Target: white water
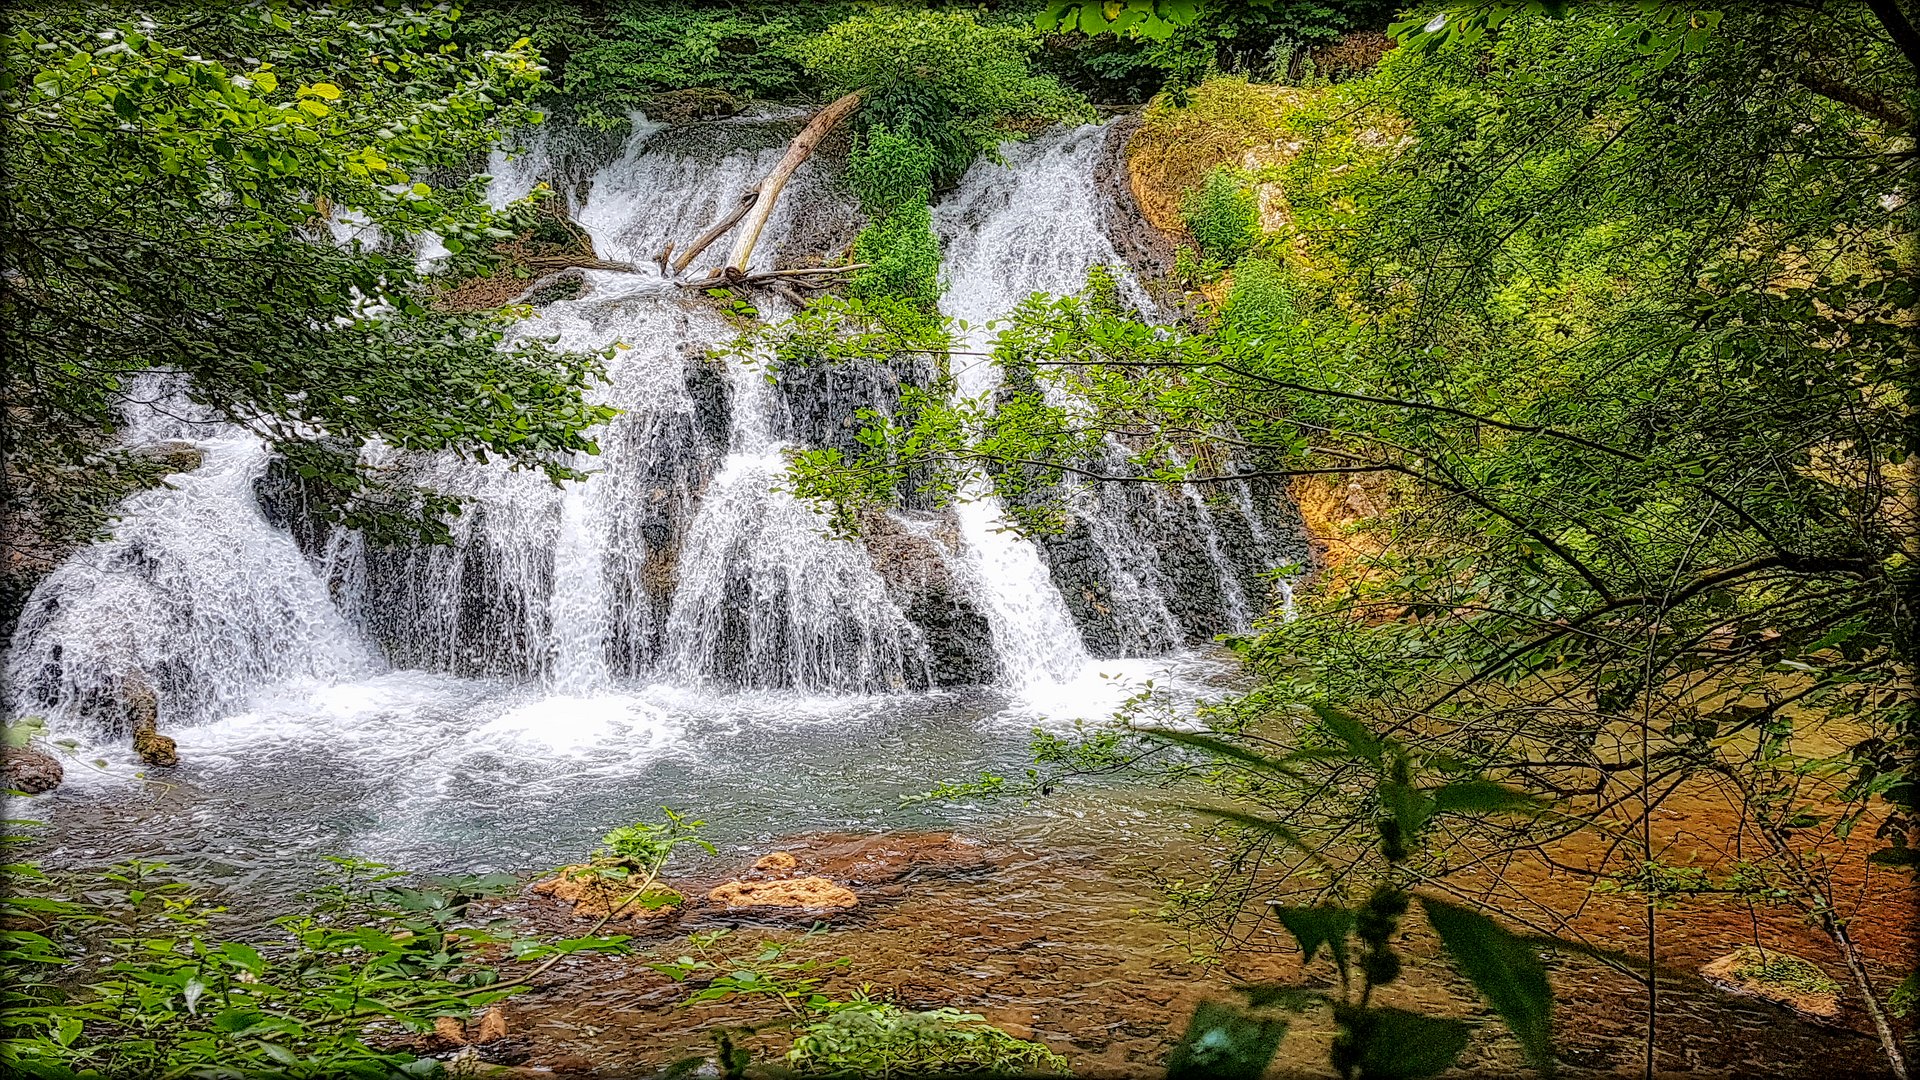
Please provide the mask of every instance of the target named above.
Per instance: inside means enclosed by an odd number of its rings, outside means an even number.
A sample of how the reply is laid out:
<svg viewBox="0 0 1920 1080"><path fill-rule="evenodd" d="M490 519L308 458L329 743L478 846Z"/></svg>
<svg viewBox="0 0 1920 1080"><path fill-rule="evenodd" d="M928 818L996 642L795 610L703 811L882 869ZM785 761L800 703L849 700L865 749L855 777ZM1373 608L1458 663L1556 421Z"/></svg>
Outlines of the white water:
<svg viewBox="0 0 1920 1080"><path fill-rule="evenodd" d="M69 768L69 788L91 790L136 768L122 737L100 720L125 672L144 672L161 694L163 727L180 741L181 773L237 795L258 775L261 830L345 815L321 831L367 853L454 852L456 834L483 838L535 827L567 808L529 809L599 784L615 815L670 799L817 821L869 814L934 781L1018 763L1028 728L1102 721L1149 677L1186 705L1220 675L1220 665L1191 655L1095 661L1040 547L1004 528L1000 506L978 492L954 512L954 544L924 521L911 524L986 618L1004 687L929 694L929 640L901 611L862 543L830 538L815 511L779 489L795 403L745 364L702 359L733 327L648 268L637 274L589 273L590 294L544 307L518 330L578 350L620 345L594 398L623 410L598 438L602 453L579 462L591 475L557 488L536 474L369 448L372 460L470 500L447 546L382 552L338 530L309 558L261 513L253 491L268 462L259 441L232 431L198 436L207 464L125 504L113 538L75 555L36 590L8 657L8 710L44 715L107 762L105 773ZM951 283L943 309L974 324L972 345L987 341L985 325L1033 291L1077 291L1090 265L1120 263L1099 227L1091 171L1106 132L1088 126L1009 148L1009 165L979 164L936 212ZM778 156L778 140L705 142L646 125L568 201L602 256L648 263L665 242L697 234ZM1177 643L1163 582L1114 559L1117 596L1130 596L1161 652ZM538 138L526 158L495 160L490 197L502 204L531 191L549 160ZM755 258L770 263L794 224L794 207L828 199L818 177L803 169ZM1116 551L1150 541L1097 502L1086 504L1097 540ZM957 365L962 394L990 394L997 376L989 364ZM870 401L840 397L828 390L827 414L842 417ZM793 788L768 803L748 791ZM1227 558L1211 534L1202 550Z"/></svg>

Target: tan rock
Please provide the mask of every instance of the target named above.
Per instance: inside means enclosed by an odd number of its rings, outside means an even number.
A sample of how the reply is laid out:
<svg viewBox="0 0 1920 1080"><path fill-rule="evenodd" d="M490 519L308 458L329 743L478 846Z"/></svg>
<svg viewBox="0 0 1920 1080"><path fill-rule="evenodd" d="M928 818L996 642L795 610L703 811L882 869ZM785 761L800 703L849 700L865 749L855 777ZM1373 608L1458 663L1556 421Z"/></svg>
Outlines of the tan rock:
<svg viewBox="0 0 1920 1080"><path fill-rule="evenodd" d="M505 1014L498 1005L490 1008L473 1028L471 1042L478 1044L483 1044L506 1038L509 1032Z"/></svg>
<svg viewBox="0 0 1920 1080"><path fill-rule="evenodd" d="M681 904L650 905L631 899L634 889L625 881L604 875L605 867L595 867L589 863L562 867L553 877L536 882L531 887L532 892L574 905L576 916L600 918L617 911L617 917L639 923L665 923L680 914ZM653 888L658 893L671 893L658 885Z"/></svg>
<svg viewBox="0 0 1920 1080"><path fill-rule="evenodd" d="M758 859L753 865L753 870L770 872L791 870L798 865L798 861L793 854L786 852L773 852Z"/></svg>
<svg viewBox="0 0 1920 1080"><path fill-rule="evenodd" d="M133 747L137 755L149 766L170 767L177 765L178 761L175 739L160 734L150 729L136 731L133 738Z"/></svg>
<svg viewBox="0 0 1920 1080"><path fill-rule="evenodd" d="M442 1016L435 1019L434 1035L444 1042L457 1046L463 1046L467 1043L464 1026L458 1018L451 1016Z"/></svg>
<svg viewBox="0 0 1920 1080"><path fill-rule="evenodd" d="M821 908L851 908L859 903L858 897L853 891L826 878L812 876L764 881L735 881L722 884L709 892L709 900L728 908L756 907Z"/></svg>
<svg viewBox="0 0 1920 1080"><path fill-rule="evenodd" d="M1699 970L1702 977L1711 984L1730 993L1758 998L1782 1006L1807 1019L1820 1022L1834 1022L1841 1016L1840 986L1815 962L1793 954L1744 944L1732 952L1708 963Z"/></svg>

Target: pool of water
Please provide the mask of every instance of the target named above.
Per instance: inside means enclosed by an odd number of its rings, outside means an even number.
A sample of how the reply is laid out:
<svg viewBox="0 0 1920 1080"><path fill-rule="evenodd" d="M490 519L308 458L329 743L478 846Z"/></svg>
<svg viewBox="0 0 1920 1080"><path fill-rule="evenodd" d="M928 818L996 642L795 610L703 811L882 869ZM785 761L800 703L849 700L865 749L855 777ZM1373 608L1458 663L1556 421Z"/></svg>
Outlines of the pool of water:
<svg viewBox="0 0 1920 1080"><path fill-rule="evenodd" d="M1153 660L1096 662L1077 679L966 693L859 697L712 694L659 685L634 685L588 696L551 695L538 686L401 671L332 686L283 688L229 717L174 730L181 764L170 770L145 770L124 745L74 747L63 788L33 801L33 816L45 822L39 849L53 863L83 865L137 856L167 860L198 879L268 896L295 893L319 855L352 855L421 871L532 871L577 858L612 826L658 817L664 805L707 821L706 835L724 848L743 852L778 837L816 830L872 830L989 823L1000 811L988 805L902 802L903 797L986 772L1020 776L1035 727L1068 733L1078 724L1106 723L1124 700L1151 680L1160 699L1176 713L1228 690L1234 671L1220 656L1195 653Z"/></svg>

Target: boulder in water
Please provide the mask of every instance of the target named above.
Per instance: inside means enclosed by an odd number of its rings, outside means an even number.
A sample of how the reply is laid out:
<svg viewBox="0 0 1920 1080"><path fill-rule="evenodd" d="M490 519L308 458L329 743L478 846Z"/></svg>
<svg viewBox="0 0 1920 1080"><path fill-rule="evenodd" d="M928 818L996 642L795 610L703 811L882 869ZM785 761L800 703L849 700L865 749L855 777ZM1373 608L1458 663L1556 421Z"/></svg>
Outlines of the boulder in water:
<svg viewBox="0 0 1920 1080"><path fill-rule="evenodd" d="M149 766L170 767L177 765L176 741L157 732L158 701L156 695L143 677L136 673L123 680L121 694L123 706L132 730L133 747L137 755Z"/></svg>
<svg viewBox="0 0 1920 1080"><path fill-rule="evenodd" d="M1784 1007L1809 1021L1831 1023L1841 1017L1840 986L1815 962L1790 953L1744 944L1728 954L1711 961L1700 969L1701 976L1712 985L1734 994L1758 998Z"/></svg>
<svg viewBox="0 0 1920 1080"><path fill-rule="evenodd" d="M133 737L133 747L137 755L149 766L170 767L177 765L178 760L175 740L149 729L136 731Z"/></svg>
<svg viewBox="0 0 1920 1080"><path fill-rule="evenodd" d="M859 897L850 889L824 877L811 876L760 881L731 881L714 888L708 895L709 900L725 908L758 908L767 907L811 910L852 908L859 903Z"/></svg>
<svg viewBox="0 0 1920 1080"><path fill-rule="evenodd" d="M645 898L635 898L631 877L621 878L608 873L615 865L589 863L562 867L553 877L536 882L530 889L535 893L573 904L575 916L627 919L639 924L668 924L681 912L681 898L677 892L655 884Z"/></svg>
<svg viewBox="0 0 1920 1080"><path fill-rule="evenodd" d="M140 457L169 469L170 473L192 472L204 463L204 452L192 443L184 440L167 440L138 448L136 452Z"/></svg>
<svg viewBox="0 0 1920 1080"><path fill-rule="evenodd" d="M53 790L63 781L63 767L60 761L52 755L29 747L6 747L0 754L0 775L4 789L31 795Z"/></svg>

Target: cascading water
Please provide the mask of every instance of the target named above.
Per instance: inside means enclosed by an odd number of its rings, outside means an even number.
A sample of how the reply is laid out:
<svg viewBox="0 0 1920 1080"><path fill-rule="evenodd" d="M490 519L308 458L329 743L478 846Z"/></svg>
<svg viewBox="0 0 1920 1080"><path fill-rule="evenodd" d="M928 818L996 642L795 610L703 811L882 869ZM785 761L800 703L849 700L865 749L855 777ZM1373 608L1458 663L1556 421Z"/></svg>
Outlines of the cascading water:
<svg viewBox="0 0 1920 1080"><path fill-rule="evenodd" d="M267 466L267 453L257 438L212 424L171 420L172 415L194 416L194 407L153 380L143 389L160 398L153 410L136 407L127 436L133 446L155 446L197 435L202 464L126 501L109 537L84 549L55 569L32 593L23 611L6 668L11 712L79 719L78 734L107 738L126 734L121 706L133 679L141 680L156 696L162 725L186 722L240 706L262 687L293 681L325 683L364 674L374 662L339 614L322 579L285 531L271 527L255 501L254 485Z"/></svg>
<svg viewBox="0 0 1920 1080"><path fill-rule="evenodd" d="M593 397L620 410L579 465L589 478L556 487L537 474L368 447L369 462L469 500L445 546L382 549L305 514L295 485L245 433L189 429L207 464L126 502L111 539L75 555L36 590L9 653L8 709L43 715L120 770L137 768L105 717L132 672L152 682L188 774L218 793L192 827L221 835L285 836L292 822L376 857L518 866L584 841L607 822L672 800L722 820L843 825L872 820L931 780L1019 766L1030 727L1103 718L1147 676L1188 702L1225 669L1178 648L1197 624L1174 597L1203 576L1217 601L1223 575L1257 573L1269 554L1237 534L1263 528L1249 492L1226 504L1191 493L1115 498L1075 488L1079 534L1034 542L1006 530L992 498L878 516L860 542L830 537L824 518L783 490L788 447L849 444L858 409L891 410L902 385L929 378L920 361L810 366L778 373L708 354L737 330L703 298L651 271L660 248L701 232L775 161L796 120L778 116L668 128L644 124L592 168L536 135L524 157L497 157L488 196L500 206L549 181L606 258L635 261L640 273L587 272L585 296L546 304L516 330L585 351L619 344ZM1100 232L1090 171L1108 133L1092 127L1046 134L972 170L936 211L951 283L943 309L974 324L971 345L1030 291L1076 291L1091 264L1120 262ZM860 222L824 155L793 178L755 261L842 251ZM994 369L956 364L961 393L992 393ZM1146 549L1177 540L1187 576L1172 574ZM1160 653L1159 661L1090 660Z"/></svg>
<svg viewBox="0 0 1920 1080"><path fill-rule="evenodd" d="M977 490L961 509L961 521L996 618L996 638L1003 651L1021 653L1034 670L1054 679L1084 663L1089 651L1102 656L1150 656L1214 634L1247 629L1255 612L1247 597L1263 572L1278 564L1257 495L1244 483L1234 484L1226 501L1208 500L1194 487L1099 486L1069 478L1064 495L1072 514L1066 532L1030 544L1000 530L1001 507ZM1110 132L1101 126L1083 126L1007 148L1007 166L978 163L934 214L944 242L951 283L941 309L969 324L967 350L980 353L991 339L987 324L1036 292L1067 294L1083 289L1092 266L1112 268L1122 303L1144 312L1152 305L1102 228L1101 199L1092 177ZM956 358L955 380L962 395L978 399L998 389L998 372L981 357ZM1095 469L1124 473L1125 447L1110 441ZM1236 559L1225 536L1223 510L1248 540ZM1021 651L1026 642L1038 642L1036 652Z"/></svg>

